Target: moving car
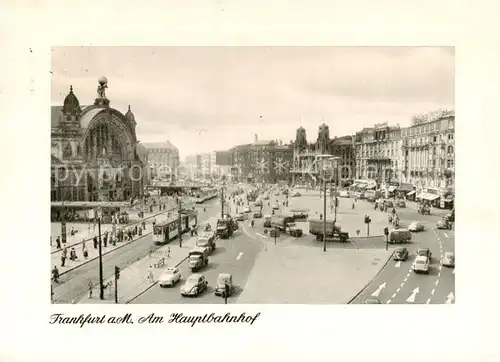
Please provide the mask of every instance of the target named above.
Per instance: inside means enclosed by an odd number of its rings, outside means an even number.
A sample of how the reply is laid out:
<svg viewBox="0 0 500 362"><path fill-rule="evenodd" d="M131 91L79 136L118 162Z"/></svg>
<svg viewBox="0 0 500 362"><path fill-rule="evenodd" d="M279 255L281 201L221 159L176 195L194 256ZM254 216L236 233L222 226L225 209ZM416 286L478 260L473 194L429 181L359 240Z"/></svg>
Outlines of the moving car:
<svg viewBox="0 0 500 362"><path fill-rule="evenodd" d="M237 221L244 221L245 219L245 214L237 214L234 219Z"/></svg>
<svg viewBox="0 0 500 362"><path fill-rule="evenodd" d="M181 274L179 269L175 267L168 267L158 279L158 283L160 287L174 286L177 282L179 282L181 278Z"/></svg>
<svg viewBox="0 0 500 362"><path fill-rule="evenodd" d="M381 304L380 300L377 298L373 297L369 297L365 299L362 303L363 304Z"/></svg>
<svg viewBox="0 0 500 362"><path fill-rule="evenodd" d="M349 192L346 190L341 190L338 194L339 197L345 198L349 197Z"/></svg>
<svg viewBox="0 0 500 362"><path fill-rule="evenodd" d="M426 256L418 255L415 260L413 264L413 272L418 273L422 272L428 274L429 272L430 266L430 262L428 257Z"/></svg>
<svg viewBox="0 0 500 362"><path fill-rule="evenodd" d="M417 256L425 256L430 260L432 258L432 254L428 248L421 248L416 250L418 251L416 252Z"/></svg>
<svg viewBox="0 0 500 362"><path fill-rule="evenodd" d="M244 209L244 213L250 213L251 211L250 207L245 207Z"/></svg>
<svg viewBox="0 0 500 362"><path fill-rule="evenodd" d="M180 291L182 296L197 296L203 291L207 288L208 283L204 276L200 274L191 274L187 279L184 285L182 286Z"/></svg>
<svg viewBox="0 0 500 362"><path fill-rule="evenodd" d="M389 233L389 243L406 243L412 240L412 236L411 232L407 229L401 228L397 228L399 229L391 229Z"/></svg>
<svg viewBox="0 0 500 362"><path fill-rule="evenodd" d="M412 221L409 226L408 229L409 231L414 232L419 232L424 230L424 225L420 222L416 221Z"/></svg>
<svg viewBox="0 0 500 362"><path fill-rule="evenodd" d="M228 273L222 273L220 274L219 274L217 279L215 291L214 292L216 296L226 297L225 292L226 294L226 284L227 286L228 297L232 294L233 290L232 275Z"/></svg>
<svg viewBox="0 0 500 362"><path fill-rule="evenodd" d="M451 229L451 224L448 218L444 217L443 218L437 221L437 226L436 224L437 229Z"/></svg>
<svg viewBox="0 0 500 362"><path fill-rule="evenodd" d="M452 252L446 252L444 255L443 262L443 266L447 267L451 267L454 268L455 266L455 254Z"/></svg>
<svg viewBox="0 0 500 362"><path fill-rule="evenodd" d="M397 200L399 201L396 201L396 207L401 208L405 208L406 206L406 205L405 201L401 200Z"/></svg>
<svg viewBox="0 0 500 362"><path fill-rule="evenodd" d="M273 210L277 210L281 207L280 206L278 202L273 203L273 207L272 205Z"/></svg>
<svg viewBox="0 0 500 362"><path fill-rule="evenodd" d="M395 250L394 257L392 258L396 261L405 261L408 259L409 253L408 249L404 247L403 247Z"/></svg>
<svg viewBox="0 0 500 362"><path fill-rule="evenodd" d="M262 218L262 216L263 216L261 212L255 212L253 215L254 218Z"/></svg>

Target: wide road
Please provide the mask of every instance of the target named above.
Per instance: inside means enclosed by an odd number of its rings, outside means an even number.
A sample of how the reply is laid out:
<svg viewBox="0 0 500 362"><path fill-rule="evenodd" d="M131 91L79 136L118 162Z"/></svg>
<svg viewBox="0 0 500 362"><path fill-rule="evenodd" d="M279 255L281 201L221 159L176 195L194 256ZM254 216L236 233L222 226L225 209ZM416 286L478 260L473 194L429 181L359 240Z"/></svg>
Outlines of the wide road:
<svg viewBox="0 0 500 362"><path fill-rule="evenodd" d="M96 259L84 265L72 270L61 276L59 284L55 285L53 303L62 303L66 304L75 302L81 299L87 294L89 280L96 286L99 282L99 261ZM146 257L151 250L155 250L160 247L153 244L152 235L149 234L103 256L103 279L106 280L114 275L114 267L117 266L122 269L142 258ZM202 225L205 220L220 213L220 203L218 199L208 201L204 204L196 206L198 213L198 224ZM151 232L151 226L148 224L146 232ZM204 206L206 206L206 212L202 211ZM174 240L173 243L178 242Z"/></svg>
<svg viewBox="0 0 500 362"><path fill-rule="evenodd" d="M419 215L413 210L405 208L403 213L398 209L403 227L413 220L420 220L425 226L425 231L413 234L412 242L402 246L406 246L410 253L409 260L402 262L391 260L379 274L360 294L353 302L358 304L370 296L378 298L383 303L390 304L435 304L454 303L455 293L455 277L453 268L449 269L441 265L444 253L450 251L454 252L454 230L436 230L435 225L439 217L434 215L428 216ZM432 254L430 274L415 274L411 268L418 248L429 248ZM399 246L391 246L395 249Z"/></svg>
<svg viewBox="0 0 500 362"><path fill-rule="evenodd" d="M240 228L231 239L219 239L215 250L209 257L209 263L207 267L197 272L204 275L208 282L208 288L197 297L182 297L180 293L180 288L184 283L187 277L192 274L189 268L188 262L186 260L179 266L182 276L181 282L173 287L163 288L157 284L141 296L134 300L132 304L181 304L185 303L202 304L214 304L225 303L221 297L216 297L214 293L217 277L221 273L228 273L232 274L234 287L234 294L228 299L228 303L235 303L238 297L242 292L255 261L263 245L258 241L245 235L242 227L244 223L240 223Z"/></svg>

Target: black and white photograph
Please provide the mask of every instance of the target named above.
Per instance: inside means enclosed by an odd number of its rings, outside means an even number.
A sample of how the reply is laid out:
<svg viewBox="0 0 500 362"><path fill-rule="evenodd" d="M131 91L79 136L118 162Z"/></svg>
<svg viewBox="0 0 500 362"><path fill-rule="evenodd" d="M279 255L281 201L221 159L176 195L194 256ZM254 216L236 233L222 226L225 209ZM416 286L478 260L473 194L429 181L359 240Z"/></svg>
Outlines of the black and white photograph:
<svg viewBox="0 0 500 362"><path fill-rule="evenodd" d="M50 302L54 304L294 304L320 305L365 304L455 304L455 49L451 46L211 46L52 46L51 50L50 127L50 240L50 272Z"/></svg>

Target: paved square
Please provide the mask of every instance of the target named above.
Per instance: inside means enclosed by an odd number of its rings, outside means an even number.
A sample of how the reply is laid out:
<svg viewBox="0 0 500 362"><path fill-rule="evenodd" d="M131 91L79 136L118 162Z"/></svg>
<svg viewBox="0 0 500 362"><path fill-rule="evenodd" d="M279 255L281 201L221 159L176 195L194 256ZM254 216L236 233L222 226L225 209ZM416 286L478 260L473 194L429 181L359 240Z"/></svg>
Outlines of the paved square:
<svg viewBox="0 0 500 362"><path fill-rule="evenodd" d="M322 249L292 245L280 245L275 247L268 247L266 251L262 251L258 258L238 303L285 304L345 304L369 283L384 265L391 254L384 250L330 250L325 253Z"/></svg>

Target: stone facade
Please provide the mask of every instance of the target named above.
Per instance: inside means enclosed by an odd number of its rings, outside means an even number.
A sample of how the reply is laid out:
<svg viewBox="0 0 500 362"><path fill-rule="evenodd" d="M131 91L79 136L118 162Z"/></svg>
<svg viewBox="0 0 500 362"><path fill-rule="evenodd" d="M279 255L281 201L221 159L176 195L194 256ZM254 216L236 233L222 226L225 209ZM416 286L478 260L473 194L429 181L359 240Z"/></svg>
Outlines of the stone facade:
<svg viewBox="0 0 500 362"><path fill-rule="evenodd" d="M343 183L350 182L353 177L353 172L356 164L352 136L347 136L330 138L329 127L324 123L319 126L317 138L314 143L307 143L306 130L302 127L297 129L295 142L293 144L293 162L291 171L292 175L292 182L299 184L315 184L321 167L321 162L317 162L321 157L330 155L338 158L338 173Z"/></svg>
<svg viewBox="0 0 500 362"><path fill-rule="evenodd" d="M51 111L51 201L124 201L141 195L143 190L142 173L142 163L136 149L137 142L135 117L130 110L124 115L120 111L110 107L110 101L106 97L107 79L103 77L99 78L98 96L92 106L81 106L71 86L69 93L64 100L63 106L52 106Z"/></svg>
<svg viewBox="0 0 500 362"><path fill-rule="evenodd" d="M150 181L158 181L175 182L179 174L179 150L171 142L167 141L165 142L141 142L142 147L144 147L147 157L147 167Z"/></svg>

